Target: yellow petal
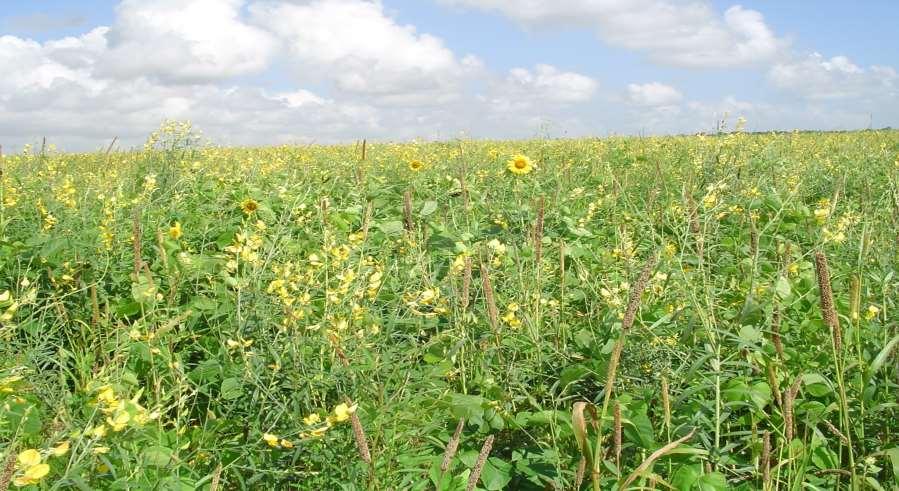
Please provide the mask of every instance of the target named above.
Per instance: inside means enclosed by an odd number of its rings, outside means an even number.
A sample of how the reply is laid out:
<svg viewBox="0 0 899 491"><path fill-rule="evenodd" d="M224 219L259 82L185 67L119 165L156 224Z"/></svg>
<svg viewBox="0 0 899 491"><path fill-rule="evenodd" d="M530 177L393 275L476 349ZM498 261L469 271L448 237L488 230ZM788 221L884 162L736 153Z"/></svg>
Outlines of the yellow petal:
<svg viewBox="0 0 899 491"><path fill-rule="evenodd" d="M64 455L68 452L70 448L70 444L68 441L64 441L51 449L51 453L55 456L59 457Z"/></svg>
<svg viewBox="0 0 899 491"><path fill-rule="evenodd" d="M38 465L41 461L41 455L37 450L33 449L28 449L19 453L17 457L20 467L26 468Z"/></svg>
<svg viewBox="0 0 899 491"><path fill-rule="evenodd" d="M24 476L25 477L35 482L39 480L48 474L50 469L49 465L45 463L41 463L30 467L25 471Z"/></svg>
<svg viewBox="0 0 899 491"><path fill-rule="evenodd" d="M273 447L277 447L279 443L279 438L275 435L269 433L265 433L262 438L269 446Z"/></svg>

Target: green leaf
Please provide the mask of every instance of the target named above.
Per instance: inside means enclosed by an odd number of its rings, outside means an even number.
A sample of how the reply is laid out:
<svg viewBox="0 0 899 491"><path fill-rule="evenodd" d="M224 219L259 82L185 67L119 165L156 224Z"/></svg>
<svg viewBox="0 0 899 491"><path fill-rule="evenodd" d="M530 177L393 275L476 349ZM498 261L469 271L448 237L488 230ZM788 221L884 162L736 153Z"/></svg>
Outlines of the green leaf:
<svg viewBox="0 0 899 491"><path fill-rule="evenodd" d="M216 239L216 243L220 249L228 246L232 244L237 233L237 229L230 229L221 233Z"/></svg>
<svg viewBox="0 0 899 491"><path fill-rule="evenodd" d="M242 396L243 392L243 385L241 380L237 378L231 377L223 380L220 389L221 397L226 400L233 400Z"/></svg>
<svg viewBox="0 0 899 491"><path fill-rule="evenodd" d="M785 299L790 296L791 292L791 286L788 279L784 276L780 276L775 285L775 291L779 299Z"/></svg>
<svg viewBox="0 0 899 491"><path fill-rule="evenodd" d="M757 382L750 387L750 398L756 406L758 410L761 410L767 406L772 400L772 391L767 382Z"/></svg>
<svg viewBox="0 0 899 491"><path fill-rule="evenodd" d="M142 455L145 464L149 466L158 467L164 467L170 464L172 460L173 451L171 449L161 446L152 446L143 450Z"/></svg>
<svg viewBox="0 0 899 491"><path fill-rule="evenodd" d="M423 205L421 210L419 214L423 218L428 216L435 212L438 207L438 203L435 201L426 201Z"/></svg>
<svg viewBox="0 0 899 491"><path fill-rule="evenodd" d="M195 382L211 382L217 380L222 372L222 368L217 359L208 359L200 362L197 365L189 374L189 378Z"/></svg>
<svg viewBox="0 0 899 491"><path fill-rule="evenodd" d="M873 489L877 491L884 491L886 490L882 486L874 477L870 476L865 476L865 480L869 485Z"/></svg>
<svg viewBox="0 0 899 491"><path fill-rule="evenodd" d="M7 406L5 416L13 429L19 432L24 436L36 436L41 432L42 426L42 415L38 406L28 400L15 398L4 404ZM2 416L4 408L0 408L0 416Z"/></svg>
<svg viewBox="0 0 899 491"><path fill-rule="evenodd" d="M722 391L723 396L725 401L730 402L747 402L750 398L750 391L749 387L743 379L744 378L735 378L726 382Z"/></svg>
<svg viewBox="0 0 899 491"><path fill-rule="evenodd" d="M828 380L818 373L810 373L802 376L804 386L806 391L814 397L821 397L834 392L832 385L829 380Z"/></svg>
<svg viewBox="0 0 899 491"><path fill-rule="evenodd" d="M141 304L154 304L156 301L156 297L157 289L150 279L143 275L140 275L136 283L132 283L131 289L131 293L133 300Z"/></svg>
<svg viewBox="0 0 899 491"><path fill-rule="evenodd" d="M636 444L645 449L653 449L656 445L654 438L654 433L652 425L647 413L647 407L645 403L637 403L631 407L627 416L628 424L624 424L623 431L626 438Z"/></svg>
<svg viewBox="0 0 899 491"><path fill-rule="evenodd" d="M208 297L202 296L198 296L192 301L192 306L199 311L203 311L210 312L216 310L218 303L213 299Z"/></svg>
<svg viewBox="0 0 899 491"><path fill-rule="evenodd" d="M499 458L494 457L490 457L485 463L480 477L480 481L484 488L491 491L504 489L511 480L512 465Z"/></svg>
<svg viewBox="0 0 899 491"><path fill-rule="evenodd" d="M884 451L883 453L888 456L892 465L893 474L895 482L899 485L899 447L894 447Z"/></svg>
<svg viewBox="0 0 899 491"><path fill-rule="evenodd" d="M899 342L899 335L896 335L885 345L875 358L869 368L869 373L872 375L876 373L883 365L893 350Z"/></svg>
<svg viewBox="0 0 899 491"><path fill-rule="evenodd" d="M403 233L404 229L403 222L399 221L389 221L377 225L378 229L386 235L390 236L393 235L399 235Z"/></svg>
<svg viewBox="0 0 899 491"><path fill-rule="evenodd" d="M724 491L729 489L726 478L723 474L716 472L703 475L696 482L697 488L701 491Z"/></svg>
<svg viewBox="0 0 899 491"><path fill-rule="evenodd" d="M576 364L565 367L561 372L559 380L559 385L564 389L570 384L579 380L590 372L588 368L581 364Z"/></svg>
<svg viewBox="0 0 899 491"><path fill-rule="evenodd" d="M819 469L829 469L840 468L839 462L839 458L836 453L828 448L825 443L813 449L811 453L811 462Z"/></svg>
<svg viewBox="0 0 899 491"><path fill-rule="evenodd" d="M450 402L450 406L451 412L456 419L464 418L478 425L483 424L484 410L483 406L486 401L483 397L470 395L458 394L452 394Z"/></svg>
<svg viewBox="0 0 899 491"><path fill-rule="evenodd" d="M748 343L756 343L762 340L762 335L759 330L749 325L745 325L740 328L739 335L740 339Z"/></svg>
<svg viewBox="0 0 899 491"><path fill-rule="evenodd" d="M675 472L670 484L679 491L690 491L702 473L702 469L701 464L683 465Z"/></svg>
<svg viewBox="0 0 899 491"><path fill-rule="evenodd" d="M117 304L115 309L117 315L125 317L129 317L138 314L141 310L141 304L137 302L131 300L127 300Z"/></svg>

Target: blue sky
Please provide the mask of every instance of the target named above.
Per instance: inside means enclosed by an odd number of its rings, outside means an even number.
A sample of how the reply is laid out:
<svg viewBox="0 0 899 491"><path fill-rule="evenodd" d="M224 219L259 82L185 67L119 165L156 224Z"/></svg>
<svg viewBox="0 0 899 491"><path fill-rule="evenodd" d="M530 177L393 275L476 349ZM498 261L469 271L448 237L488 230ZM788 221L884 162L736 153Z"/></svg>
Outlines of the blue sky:
<svg viewBox="0 0 899 491"><path fill-rule="evenodd" d="M0 69L14 75L0 87L0 139L8 149L46 136L66 149L96 148L113 133L127 144L137 144L163 119L188 119L221 144L258 145L305 141L338 142L365 137L388 140L466 136L482 138L528 137L548 131L552 135L595 135L644 132L660 134L708 130L717 116L746 117L750 129L848 129L866 126L873 116L874 126L899 126L899 32L893 24L899 17L899 2L883 0L861 3L692 0L221 0L39 0L7 3L0 17Z"/></svg>

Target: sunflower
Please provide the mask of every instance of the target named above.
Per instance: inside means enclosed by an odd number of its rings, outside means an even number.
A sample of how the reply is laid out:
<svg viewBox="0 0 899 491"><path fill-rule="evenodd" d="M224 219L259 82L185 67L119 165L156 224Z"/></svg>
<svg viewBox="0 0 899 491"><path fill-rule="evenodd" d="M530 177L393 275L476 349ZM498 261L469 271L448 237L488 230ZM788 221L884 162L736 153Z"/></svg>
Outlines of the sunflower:
<svg viewBox="0 0 899 491"><path fill-rule="evenodd" d="M176 222L168 229L168 234L171 239L177 240L182 237L183 233L182 228L180 222Z"/></svg>
<svg viewBox="0 0 899 491"><path fill-rule="evenodd" d="M422 161L418 160L412 160L408 162L408 166L411 171L417 172L421 170L425 167L425 165Z"/></svg>
<svg viewBox="0 0 899 491"><path fill-rule="evenodd" d="M248 215L253 213L258 210L259 206L258 202L257 202L251 198L247 198L242 201L240 205L243 212Z"/></svg>
<svg viewBox="0 0 899 491"><path fill-rule="evenodd" d="M521 155L514 155L507 163L507 169L514 174L519 175L527 174L533 171L534 167L531 161L527 156Z"/></svg>

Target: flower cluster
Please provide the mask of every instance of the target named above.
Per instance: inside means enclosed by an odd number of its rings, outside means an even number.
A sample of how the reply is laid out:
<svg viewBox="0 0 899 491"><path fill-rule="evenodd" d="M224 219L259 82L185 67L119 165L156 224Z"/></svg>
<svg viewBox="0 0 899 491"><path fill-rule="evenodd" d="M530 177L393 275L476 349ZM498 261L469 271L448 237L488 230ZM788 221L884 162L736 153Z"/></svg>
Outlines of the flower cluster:
<svg viewBox="0 0 899 491"><path fill-rule="evenodd" d="M404 296L405 303L409 310L415 314L425 317L437 317L435 316L446 314L448 310L447 305L447 300L442 296L439 288L428 288L417 292L407 292Z"/></svg>

